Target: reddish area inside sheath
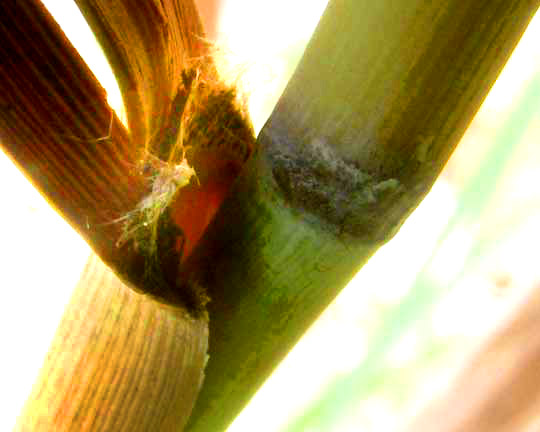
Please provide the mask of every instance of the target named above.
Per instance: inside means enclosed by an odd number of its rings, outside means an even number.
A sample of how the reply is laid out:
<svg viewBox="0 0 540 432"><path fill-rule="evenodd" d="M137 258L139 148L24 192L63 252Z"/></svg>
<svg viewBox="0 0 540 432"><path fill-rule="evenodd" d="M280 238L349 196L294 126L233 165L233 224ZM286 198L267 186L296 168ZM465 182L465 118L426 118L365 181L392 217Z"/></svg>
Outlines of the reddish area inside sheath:
<svg viewBox="0 0 540 432"><path fill-rule="evenodd" d="M172 208L172 217L174 221L182 230L184 235L184 239L178 239L177 248L181 248L183 240L182 262L188 257L217 212L221 204L227 195L239 171L239 167L219 160L215 157L207 155L205 159L195 168L200 180L200 184L193 180L190 184L180 190Z"/></svg>

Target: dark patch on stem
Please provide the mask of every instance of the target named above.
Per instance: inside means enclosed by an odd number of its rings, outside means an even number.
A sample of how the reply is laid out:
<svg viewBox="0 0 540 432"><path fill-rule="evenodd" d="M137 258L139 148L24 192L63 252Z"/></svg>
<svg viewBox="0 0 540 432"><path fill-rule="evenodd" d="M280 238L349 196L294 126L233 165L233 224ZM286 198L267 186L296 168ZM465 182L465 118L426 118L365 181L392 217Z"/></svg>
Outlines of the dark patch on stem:
<svg viewBox="0 0 540 432"><path fill-rule="evenodd" d="M339 158L327 143L315 140L311 143L299 146L292 146L286 142L280 142L279 137L266 135L263 130L260 139L261 145L265 146L271 164L273 177L288 203L299 209L305 210L317 216L326 223L328 228L339 235L348 234L362 241L379 243L387 241L393 234L382 230L375 231L374 227L382 225L376 219L381 213L381 207L386 206L403 193L403 187L396 178L380 179Z"/></svg>

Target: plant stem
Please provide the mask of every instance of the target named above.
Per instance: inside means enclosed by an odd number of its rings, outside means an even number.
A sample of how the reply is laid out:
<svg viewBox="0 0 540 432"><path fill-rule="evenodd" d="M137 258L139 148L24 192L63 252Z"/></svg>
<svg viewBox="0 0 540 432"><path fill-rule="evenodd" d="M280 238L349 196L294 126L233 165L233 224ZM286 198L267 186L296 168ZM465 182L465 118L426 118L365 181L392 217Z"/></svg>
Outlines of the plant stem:
<svg viewBox="0 0 540 432"><path fill-rule="evenodd" d="M134 169L137 157L125 129L114 115L112 121L111 139L96 140L107 134L112 114L106 102L106 95L78 54L39 2L20 2L6 1L0 6L2 17L0 24L1 45L0 54L3 60L0 69L0 137L3 148L53 206L83 235L94 249L109 263L114 263L116 251L115 242L120 230L119 224L110 223L131 209L140 200L147 188L144 180Z"/></svg>
<svg viewBox="0 0 540 432"><path fill-rule="evenodd" d="M182 309L166 307L131 290L94 254L89 261L67 307L41 371L17 423L16 431L86 432L99 431L119 432L180 431L186 422L202 382L207 345L207 327L204 321L191 319Z"/></svg>
<svg viewBox="0 0 540 432"><path fill-rule="evenodd" d="M258 139L258 147L187 266L193 269L190 277L208 287L210 298L210 359L205 373L207 377L187 429L191 432L220 431L225 429L309 326L381 244L391 238L432 185L539 5L539 0L501 0L470 3L454 0L441 3L428 0L370 2L353 0L331 0L294 75Z"/></svg>

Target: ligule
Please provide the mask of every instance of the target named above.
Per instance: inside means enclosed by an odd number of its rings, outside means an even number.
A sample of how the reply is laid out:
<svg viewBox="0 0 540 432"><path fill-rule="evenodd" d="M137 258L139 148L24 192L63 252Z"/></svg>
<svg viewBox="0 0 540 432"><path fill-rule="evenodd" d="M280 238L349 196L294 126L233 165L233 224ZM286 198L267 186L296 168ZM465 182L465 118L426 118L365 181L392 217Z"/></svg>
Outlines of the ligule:
<svg viewBox="0 0 540 432"><path fill-rule="evenodd" d="M122 233L116 244L130 258L120 273L142 291L169 303L174 303L179 295L183 304L189 303L192 311L202 311L208 298L200 293L186 297L186 292L178 293L182 282L175 279L181 263L190 254L218 209L243 165L253 150L255 138L245 105L237 95L236 88L225 84L210 73L203 73L200 68L189 67L182 74L182 82L170 106L168 117L161 128L145 146L145 156L141 162L141 174L147 178L150 192L139 202L137 207L116 221L123 223Z"/></svg>

